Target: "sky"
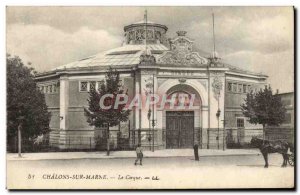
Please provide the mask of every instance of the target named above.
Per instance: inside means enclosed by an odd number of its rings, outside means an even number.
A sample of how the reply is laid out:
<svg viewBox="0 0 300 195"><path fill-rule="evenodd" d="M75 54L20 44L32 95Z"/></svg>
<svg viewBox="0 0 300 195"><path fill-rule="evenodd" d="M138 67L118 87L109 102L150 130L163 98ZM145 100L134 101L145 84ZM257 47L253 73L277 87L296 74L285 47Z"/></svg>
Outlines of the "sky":
<svg viewBox="0 0 300 195"><path fill-rule="evenodd" d="M26 62L31 62L31 66L40 72L50 70L58 66L65 64L117 47L121 46L124 33L123 26L143 20L144 10L147 9L148 15L148 20L168 26L167 37L175 37L178 30L187 30L187 36L192 39L198 48L209 53L213 51L212 24L212 12L215 17L215 29L216 51L224 62L249 70L268 75L268 81L273 89L277 89L281 92L287 92L294 91L294 15L292 7L181 7L147 7L142 7L7 7L6 14L6 45L7 53L20 56Z"/></svg>

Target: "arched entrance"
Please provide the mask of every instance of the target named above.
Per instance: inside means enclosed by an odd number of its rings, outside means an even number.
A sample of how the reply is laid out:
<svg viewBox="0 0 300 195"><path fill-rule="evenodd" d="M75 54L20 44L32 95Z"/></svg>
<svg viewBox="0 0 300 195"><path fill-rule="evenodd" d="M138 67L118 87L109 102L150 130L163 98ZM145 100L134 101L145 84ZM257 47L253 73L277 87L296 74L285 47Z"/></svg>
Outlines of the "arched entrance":
<svg viewBox="0 0 300 195"><path fill-rule="evenodd" d="M192 148L195 142L200 142L200 134L201 136L200 127L200 117L201 99L199 95L194 88L188 85L181 84L171 87L167 92L169 98L174 95L178 98L181 95L185 97L181 103L183 103L185 108L178 109L178 104L181 104L177 101L175 101L175 107L166 107L165 111L166 127L166 149L187 148ZM193 107L190 107L190 104L193 104ZM191 96L194 95L194 98Z"/></svg>

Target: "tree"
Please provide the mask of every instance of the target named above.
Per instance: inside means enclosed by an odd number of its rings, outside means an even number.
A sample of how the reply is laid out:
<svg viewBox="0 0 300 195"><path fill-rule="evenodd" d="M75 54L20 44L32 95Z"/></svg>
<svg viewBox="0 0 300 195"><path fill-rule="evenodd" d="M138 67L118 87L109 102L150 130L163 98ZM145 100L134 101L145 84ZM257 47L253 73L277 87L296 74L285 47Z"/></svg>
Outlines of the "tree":
<svg viewBox="0 0 300 195"><path fill-rule="evenodd" d="M34 74L36 73L33 68L26 67L19 56L11 57L8 53L6 58L7 62L7 142L10 146L10 141L17 136L17 130L19 125L22 125L22 138L28 138L36 136L42 133L45 133L49 130L50 114L47 110L44 94L39 90L34 80Z"/></svg>
<svg viewBox="0 0 300 195"><path fill-rule="evenodd" d="M109 146L110 140L109 131L109 127L117 126L121 122L127 121L131 110L125 110L126 103L120 103L116 108L115 103L117 100L117 96L121 94L127 94L127 92L124 92L123 87L120 83L120 76L118 72L110 67L106 74L105 79L102 83L98 90L91 90L89 93L88 105L88 109L85 109L85 114L87 118L87 121L91 127L92 126L99 127L107 125L107 154L108 156L110 151ZM103 103L105 107L111 107L108 109L100 106L100 101L103 96L111 93L111 97L105 97L105 98ZM124 99L124 97L119 97L119 101L122 102Z"/></svg>
<svg viewBox="0 0 300 195"><path fill-rule="evenodd" d="M245 103L241 105L244 116L249 118L249 122L253 124L261 124L263 127L263 136L265 136L265 127L266 125L271 126L279 126L284 120L286 111L281 101L281 99L277 94L273 94L271 87L269 86L270 87L265 87L265 89L260 91L256 93L251 92L247 94L247 96L245 100Z"/></svg>

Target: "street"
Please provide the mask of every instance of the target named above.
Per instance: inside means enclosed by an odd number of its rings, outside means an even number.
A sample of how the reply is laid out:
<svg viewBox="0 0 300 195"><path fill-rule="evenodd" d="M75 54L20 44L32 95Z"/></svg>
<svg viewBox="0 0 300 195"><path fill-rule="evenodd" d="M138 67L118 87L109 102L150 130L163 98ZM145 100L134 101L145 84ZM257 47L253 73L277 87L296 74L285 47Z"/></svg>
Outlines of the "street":
<svg viewBox="0 0 300 195"><path fill-rule="evenodd" d="M293 187L294 168L288 165L286 168L281 168L282 160L282 156L278 154L271 154L269 157L269 168L265 170L263 157L259 155L232 156L200 157L200 161L194 161L193 157L175 157L153 158L144 158L143 162L143 166L138 165L134 165L134 158L104 159L84 159L60 160L8 161L7 168L9 173L8 183L13 187L17 182L19 187L34 186L37 188L53 188L53 184L56 188L66 188L70 187L81 188L101 188L101 183L107 188L133 188L137 189L142 188L172 188L176 187L197 188L220 188L225 187L229 188L242 187L252 187L256 188L263 187ZM39 185L41 181L44 185Z"/></svg>
<svg viewBox="0 0 300 195"><path fill-rule="evenodd" d="M194 161L194 157L175 157L153 158L149 158L145 157L143 160L143 166L139 168L145 169L158 167L162 169L171 167L176 168L187 168L203 166L230 166L253 167L264 167L264 161L262 155L245 155L243 156L223 156L201 157L199 161ZM13 167L33 167L37 169L40 168L44 170L49 168L68 169L72 167L81 168L89 167L95 170L99 169L101 167L119 169L135 169L134 162L135 158L116 158L112 159L82 159L60 160L55 160L19 161L9 161L9 165ZM282 163L282 156L278 154L269 154L269 167L280 167Z"/></svg>

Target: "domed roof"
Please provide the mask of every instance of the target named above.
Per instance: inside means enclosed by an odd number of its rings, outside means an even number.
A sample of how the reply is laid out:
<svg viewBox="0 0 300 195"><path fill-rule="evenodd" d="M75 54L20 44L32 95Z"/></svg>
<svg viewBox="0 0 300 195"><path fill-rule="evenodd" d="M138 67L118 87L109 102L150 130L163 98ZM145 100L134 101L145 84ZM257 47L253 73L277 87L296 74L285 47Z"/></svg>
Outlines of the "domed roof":
<svg viewBox="0 0 300 195"><path fill-rule="evenodd" d="M71 63L60 66L54 69L55 70L90 67L105 66L113 66L136 65L140 63L140 56L145 53L151 53L154 57L158 58L163 52L169 50L164 44L166 40L165 34L167 30L166 26L151 21L147 21L147 33L145 33L145 21L144 20L128 25L124 27L125 35L125 41L123 42L123 46L100 53ZM145 42L145 37L147 37L147 47L146 49Z"/></svg>
<svg viewBox="0 0 300 195"><path fill-rule="evenodd" d="M145 54L151 54L156 58L156 62L160 62L160 64L164 64L164 59L170 57L173 51L172 47L168 48L166 43L167 39L166 35L167 27L164 25L159 24L151 21L147 21L147 32L146 34L145 23L144 21L140 21L135 23L128 25L124 27L125 35L125 40L123 46L119 47L103 52L97 54L68 64L62 65L52 70L54 72L68 69L72 70L83 69L89 69L93 67L97 68L100 67L107 67L111 66L118 67L131 67L140 64L141 60L141 56ZM206 61L207 58L215 58L219 59L219 56L217 52L210 53L210 57L208 52L204 52L195 46L192 52L192 47L187 47L187 51L195 56L200 59ZM172 40L172 45L178 42L179 46L185 37L190 45L194 42L186 38L186 31L177 31L177 37ZM250 74L254 74L230 65L218 61L218 64L222 64L223 67L227 67L230 71L240 73ZM147 37L147 47L145 41L145 37ZM170 64L174 65L174 63L166 63ZM199 65L206 65L206 63L202 64Z"/></svg>
<svg viewBox="0 0 300 195"><path fill-rule="evenodd" d="M78 68L104 66L117 66L136 65L140 63L140 57L145 51L146 50L145 45L124 45L124 46L116 48L85 58L68 64L62 65L52 70L58 70ZM151 54L156 58L160 57L164 51L168 51L168 48L162 44L149 44L151 45L147 45L147 51L151 51Z"/></svg>

